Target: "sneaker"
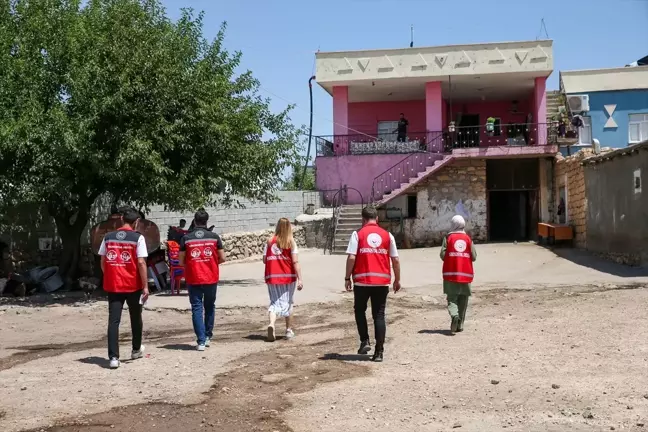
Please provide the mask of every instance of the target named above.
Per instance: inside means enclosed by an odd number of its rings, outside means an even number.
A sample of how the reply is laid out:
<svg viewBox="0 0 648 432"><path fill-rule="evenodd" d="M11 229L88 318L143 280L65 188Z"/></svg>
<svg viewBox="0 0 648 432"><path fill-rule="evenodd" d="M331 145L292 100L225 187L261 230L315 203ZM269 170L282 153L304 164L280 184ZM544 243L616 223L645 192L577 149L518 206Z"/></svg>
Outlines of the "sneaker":
<svg viewBox="0 0 648 432"><path fill-rule="evenodd" d="M383 350L376 350L372 358L372 361L377 362L382 362L383 360Z"/></svg>
<svg viewBox="0 0 648 432"><path fill-rule="evenodd" d="M371 347L369 339L365 341L362 341L360 347L358 351L358 354L362 355L366 355L367 354L371 351Z"/></svg>
<svg viewBox="0 0 648 432"><path fill-rule="evenodd" d="M211 339L210 338L206 338L205 345L204 343L205 347L210 347L211 343Z"/></svg>
<svg viewBox="0 0 648 432"><path fill-rule="evenodd" d="M144 356L144 349L145 349L143 345L141 345L139 350L135 351L134 349L131 354L131 359L133 360L141 358Z"/></svg>
<svg viewBox="0 0 648 432"><path fill-rule="evenodd" d="M464 328L463 330L463 321L461 320L459 320L459 323L458 323L456 332L463 332Z"/></svg>
<svg viewBox="0 0 648 432"><path fill-rule="evenodd" d="M295 337L295 334L293 330L291 329L287 329L286 332L285 337L287 340L291 340L292 339Z"/></svg>
<svg viewBox="0 0 648 432"><path fill-rule="evenodd" d="M110 361L110 369L115 369L119 368L120 364L120 363L119 359L115 358L111 358Z"/></svg>
<svg viewBox="0 0 648 432"><path fill-rule="evenodd" d="M197 346L197 350L200 351L205 351L206 347L206 345L204 344L198 344Z"/></svg>
<svg viewBox="0 0 648 432"><path fill-rule="evenodd" d="M457 316L452 316L451 323L451 327L450 329L452 333L458 332L457 331L459 324L459 317Z"/></svg>
<svg viewBox="0 0 648 432"><path fill-rule="evenodd" d="M270 325L269 325L267 329L267 341L270 342L274 342L276 339L274 326Z"/></svg>

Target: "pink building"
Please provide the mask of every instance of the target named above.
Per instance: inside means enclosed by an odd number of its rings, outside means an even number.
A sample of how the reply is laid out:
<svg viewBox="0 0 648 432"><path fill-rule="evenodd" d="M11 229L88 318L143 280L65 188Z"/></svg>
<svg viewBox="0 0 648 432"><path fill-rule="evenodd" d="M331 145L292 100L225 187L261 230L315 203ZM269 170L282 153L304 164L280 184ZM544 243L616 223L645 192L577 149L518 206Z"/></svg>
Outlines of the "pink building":
<svg viewBox="0 0 648 432"><path fill-rule="evenodd" d="M546 122L546 80L553 70L552 40L346 52L321 52L317 54L316 80L333 98L333 135L316 137L317 151L316 166L318 190L326 191L344 189L344 204L374 203L384 210L384 220L397 220L403 238L415 245L436 244L447 229L452 215L462 212L469 220L469 226L478 240L519 239L533 238L536 222L549 218L549 196L550 160L557 151L555 127ZM401 112L408 123L406 132L398 127Z"/></svg>

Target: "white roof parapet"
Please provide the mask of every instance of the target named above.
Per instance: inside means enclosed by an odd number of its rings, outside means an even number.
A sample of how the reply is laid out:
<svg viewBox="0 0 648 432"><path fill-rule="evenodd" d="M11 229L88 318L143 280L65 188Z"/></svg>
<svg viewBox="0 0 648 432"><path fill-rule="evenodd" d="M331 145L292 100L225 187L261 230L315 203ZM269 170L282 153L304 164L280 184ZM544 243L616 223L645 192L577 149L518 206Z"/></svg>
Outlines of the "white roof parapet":
<svg viewBox="0 0 648 432"><path fill-rule="evenodd" d="M471 75L513 73L529 73L536 76L549 76L553 70L553 41L549 40L512 42L393 49L328 52L317 52L316 57L316 72L317 82L328 87L332 85L348 85L354 81L402 78L418 78L424 81L429 80L446 78L450 75Z"/></svg>
<svg viewBox="0 0 648 432"><path fill-rule="evenodd" d="M581 70L567 71L561 71L560 76L565 93L570 94L603 91L634 90L648 89L648 66L637 66L635 67L626 67L602 69Z"/></svg>

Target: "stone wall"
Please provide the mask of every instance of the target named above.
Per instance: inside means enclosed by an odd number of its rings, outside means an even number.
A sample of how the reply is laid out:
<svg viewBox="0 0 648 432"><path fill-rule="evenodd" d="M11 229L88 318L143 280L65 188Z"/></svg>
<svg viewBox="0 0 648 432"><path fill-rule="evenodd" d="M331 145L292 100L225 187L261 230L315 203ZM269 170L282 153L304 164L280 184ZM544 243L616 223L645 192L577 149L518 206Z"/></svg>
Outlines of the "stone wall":
<svg viewBox="0 0 648 432"><path fill-rule="evenodd" d="M416 247L440 245L445 234L451 229L450 220L454 215L459 214L463 215L467 223L467 231L476 242L482 242L487 240L486 161L482 159L469 159L455 161L431 176L428 180L417 186L415 191L417 198L417 211L416 218L406 219L404 228L406 240Z"/></svg>
<svg viewBox="0 0 648 432"><path fill-rule="evenodd" d="M227 260L232 261L261 256L265 245L267 241L274 233L274 229L269 229L252 232L232 233L222 235L223 245ZM293 226L293 233L296 244L300 248L306 247L306 239L304 227Z"/></svg>
<svg viewBox="0 0 648 432"><path fill-rule="evenodd" d="M313 215L300 215L296 220L296 224L304 229L306 247L316 249L323 249L325 248L328 236L332 227L332 219L333 213L331 208L330 212L325 212Z"/></svg>
<svg viewBox="0 0 648 432"><path fill-rule="evenodd" d="M553 192L554 198L554 202L553 223L560 223L560 216L558 212L560 205L559 193L561 188L565 187L566 191L566 223L570 225L574 228L574 243L577 248L586 248L587 226L587 199L586 195L584 169L581 164L582 160L593 155L592 150L588 148L581 150L572 156L564 157L560 154L557 155L554 170Z"/></svg>

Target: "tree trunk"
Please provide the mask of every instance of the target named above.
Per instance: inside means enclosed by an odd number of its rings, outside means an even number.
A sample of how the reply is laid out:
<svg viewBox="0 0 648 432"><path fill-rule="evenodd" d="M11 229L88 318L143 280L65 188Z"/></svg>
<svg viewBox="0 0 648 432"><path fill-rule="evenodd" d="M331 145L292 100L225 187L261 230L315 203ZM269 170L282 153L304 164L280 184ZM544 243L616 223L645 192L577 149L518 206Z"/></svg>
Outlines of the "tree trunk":
<svg viewBox="0 0 648 432"><path fill-rule="evenodd" d="M79 274L79 264L81 256L81 236L88 222L87 211L79 211L73 223L70 223L70 218L56 216L55 218L57 229L61 239L62 245L62 251L59 264L59 271L64 280L68 283L76 279Z"/></svg>

